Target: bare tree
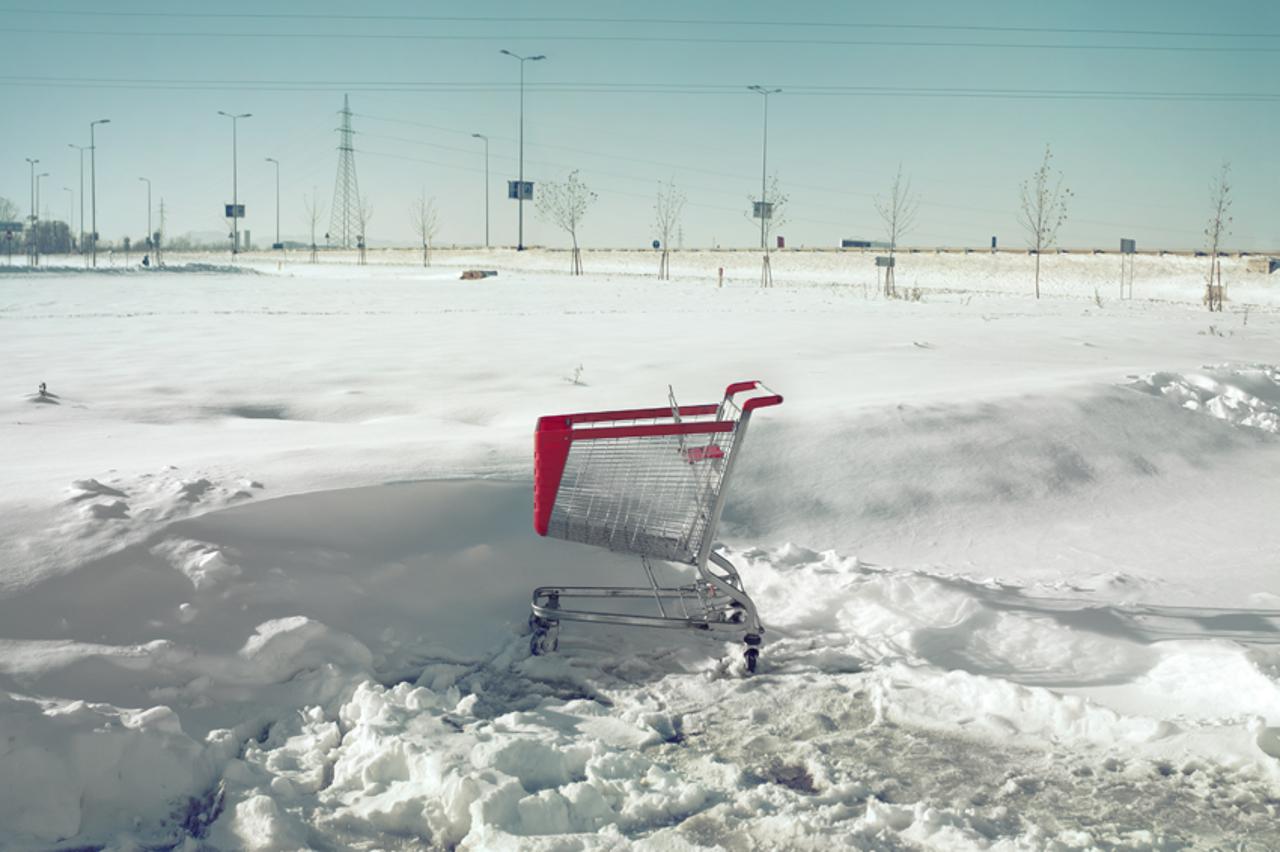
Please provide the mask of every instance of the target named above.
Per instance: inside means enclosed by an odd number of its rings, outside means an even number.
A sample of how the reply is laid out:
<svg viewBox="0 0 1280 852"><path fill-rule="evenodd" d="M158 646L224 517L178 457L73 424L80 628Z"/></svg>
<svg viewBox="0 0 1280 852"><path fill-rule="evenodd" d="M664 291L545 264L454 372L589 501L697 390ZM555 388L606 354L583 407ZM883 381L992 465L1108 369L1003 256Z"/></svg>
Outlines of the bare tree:
<svg viewBox="0 0 1280 852"><path fill-rule="evenodd" d="M670 279L669 262L670 245L672 236L679 226L679 222L686 200L685 194L676 188L673 179L664 184L660 183L655 208L655 224L661 245L661 257L658 278L668 280Z"/></svg>
<svg viewBox="0 0 1280 852"><path fill-rule="evenodd" d="M438 218L434 203L434 198L428 199L424 189L421 193L419 199L415 200L411 206L415 232L420 236L423 252L423 264L425 268L430 265L430 254L435 235L438 229Z"/></svg>
<svg viewBox="0 0 1280 852"><path fill-rule="evenodd" d="M790 197L781 191L776 174L769 177L766 194L768 208L763 210L757 208L758 199L748 195L748 202L752 206L746 215L749 221L763 217L764 221L764 253L762 269L762 287L768 287L772 285L770 254L776 230L787 224L786 205Z"/></svg>
<svg viewBox="0 0 1280 852"><path fill-rule="evenodd" d="M367 196L362 196L359 202L357 223L359 228L358 239L359 263L363 266L367 261L366 253L368 242L368 227L373 214L373 207Z"/></svg>
<svg viewBox="0 0 1280 852"><path fill-rule="evenodd" d="M888 238L890 259L894 259L898 241L914 226L919 204L919 196L912 192L909 178L904 179L900 163L889 194L886 198L875 196L874 203L877 211L885 224ZM896 287L894 277L894 265L890 265L886 270L884 295L891 298L896 297Z"/></svg>
<svg viewBox="0 0 1280 852"><path fill-rule="evenodd" d="M1218 176L1211 185L1210 194L1212 213L1205 231L1210 264L1204 301L1210 311L1222 312L1224 298L1219 257L1221 244L1230 231L1232 217L1228 214L1231 206L1229 175L1230 165L1225 161Z"/></svg>
<svg viewBox="0 0 1280 852"><path fill-rule="evenodd" d="M577 232L590 205L597 199L597 195L578 178L578 170L570 171L565 182L545 181L543 191L536 203L539 214L570 235L573 243L572 274L582 275L581 257L577 239Z"/></svg>
<svg viewBox="0 0 1280 852"><path fill-rule="evenodd" d="M1059 171L1055 179L1051 166L1052 156L1050 146L1046 145L1042 166L1021 186L1021 207L1019 221L1028 232L1028 245L1035 253L1035 296L1040 299L1040 253L1054 244L1059 229L1065 220L1067 203L1072 195L1071 190L1063 186L1063 174Z"/></svg>
<svg viewBox="0 0 1280 852"><path fill-rule="evenodd" d="M311 198L304 197L304 203L305 219L309 226L310 234L310 263L317 263L317 242L316 233L318 225L324 214L323 206L314 187Z"/></svg>
<svg viewBox="0 0 1280 852"><path fill-rule="evenodd" d="M17 205L11 200L4 197L0 197L0 222L17 222L19 213Z"/></svg>

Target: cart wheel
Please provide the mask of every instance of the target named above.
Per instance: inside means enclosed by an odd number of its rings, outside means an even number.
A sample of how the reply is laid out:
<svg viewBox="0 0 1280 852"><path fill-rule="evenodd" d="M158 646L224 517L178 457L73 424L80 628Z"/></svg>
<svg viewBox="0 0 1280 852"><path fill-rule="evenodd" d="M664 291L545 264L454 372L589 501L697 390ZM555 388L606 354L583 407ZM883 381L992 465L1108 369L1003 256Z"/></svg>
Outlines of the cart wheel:
<svg viewBox="0 0 1280 852"><path fill-rule="evenodd" d="M745 618L745 609L741 603L734 601L730 605L730 607L725 616L726 622L737 624L742 623Z"/></svg>
<svg viewBox="0 0 1280 852"><path fill-rule="evenodd" d="M753 647L747 649L744 654L747 670L749 674L755 674L757 670L759 649Z"/></svg>
<svg viewBox="0 0 1280 852"><path fill-rule="evenodd" d="M553 653L558 650L558 642L559 622L549 622L535 616L531 616L530 625L533 630L530 640L530 652L534 657Z"/></svg>

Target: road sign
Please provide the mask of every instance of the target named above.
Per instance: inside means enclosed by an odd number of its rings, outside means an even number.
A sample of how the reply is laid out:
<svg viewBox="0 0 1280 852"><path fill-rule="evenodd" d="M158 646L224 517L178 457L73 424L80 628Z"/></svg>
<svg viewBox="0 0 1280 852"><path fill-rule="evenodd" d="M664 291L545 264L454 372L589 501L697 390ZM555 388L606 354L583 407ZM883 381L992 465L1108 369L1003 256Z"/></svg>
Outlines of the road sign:
<svg viewBox="0 0 1280 852"><path fill-rule="evenodd" d="M234 205L228 204L225 207L225 218L245 218L245 205L241 204Z"/></svg>
<svg viewBox="0 0 1280 852"><path fill-rule="evenodd" d="M891 268L895 266L896 258L888 256L876 256L876 267Z"/></svg>
<svg viewBox="0 0 1280 852"><path fill-rule="evenodd" d="M656 250L660 248L661 244L659 240L656 239L652 241L652 248Z"/></svg>
<svg viewBox="0 0 1280 852"><path fill-rule="evenodd" d="M769 202L758 202L753 202L753 218L761 218L768 219L772 218L772 213L773 203Z"/></svg>
<svg viewBox="0 0 1280 852"><path fill-rule="evenodd" d="M1124 254L1132 254L1136 253L1136 241L1133 239L1128 239L1122 238L1120 242L1120 251Z"/></svg>
<svg viewBox="0 0 1280 852"><path fill-rule="evenodd" d="M521 193L521 182L517 180L508 180L508 195L509 199L517 200L523 198L523 200L533 200L533 181L523 181Z"/></svg>
<svg viewBox="0 0 1280 852"><path fill-rule="evenodd" d="M14 233L21 232L25 226L20 222L0 222L0 231L7 233Z"/></svg>

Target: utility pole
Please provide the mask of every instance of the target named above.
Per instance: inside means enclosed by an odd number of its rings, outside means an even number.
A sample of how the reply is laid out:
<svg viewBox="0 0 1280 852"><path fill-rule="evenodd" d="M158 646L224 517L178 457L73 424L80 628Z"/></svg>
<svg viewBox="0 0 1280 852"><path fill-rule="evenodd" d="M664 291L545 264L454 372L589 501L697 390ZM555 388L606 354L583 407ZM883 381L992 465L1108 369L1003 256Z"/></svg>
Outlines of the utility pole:
<svg viewBox="0 0 1280 852"><path fill-rule="evenodd" d="M232 252L233 258L239 251L238 237L238 221L239 215L238 192L237 129L238 119L251 117L252 114L232 114L219 110L217 114L230 118L233 125L233 193L232 216L233 225L232 238Z"/></svg>
<svg viewBox="0 0 1280 852"><path fill-rule="evenodd" d="M772 94L780 93L782 89L778 88L768 89L758 85L752 85L747 88L760 94L764 97L764 107L762 161L761 216L761 248L767 250L766 241L766 221L769 217L770 212L767 203L767 133L768 97Z"/></svg>
<svg viewBox="0 0 1280 852"><path fill-rule="evenodd" d="M160 228L156 235L155 247L156 265L159 266L162 264L162 249L161 247L165 230L165 206L163 196L159 206Z"/></svg>
<svg viewBox="0 0 1280 852"><path fill-rule="evenodd" d="M523 179L523 142L524 120L524 62L529 61L540 61L546 59L545 55L521 56L504 49L499 52L512 57L520 61L520 111L519 134L519 171L517 192L518 204L518 251L524 250L523 239L523 203L525 195L525 183Z"/></svg>
<svg viewBox="0 0 1280 852"><path fill-rule="evenodd" d="M30 223L28 263L34 266L36 255L36 233L37 213L35 166L39 163L39 159L25 158L30 167Z"/></svg>
<svg viewBox="0 0 1280 852"><path fill-rule="evenodd" d="M96 146L94 132L95 125L109 123L111 119L103 119L90 122L91 142L90 146L91 160L91 209L92 221L91 226L92 230L90 236L92 256L92 266L96 269L96 253L98 234L96 223Z"/></svg>
<svg viewBox="0 0 1280 852"><path fill-rule="evenodd" d="M68 207L68 233L69 239L72 232L74 211L75 193L70 187L63 187L63 191L69 192Z"/></svg>
<svg viewBox="0 0 1280 852"><path fill-rule="evenodd" d="M78 150L79 154L79 226L77 242L77 247L82 256L84 252L83 244L84 240L84 185L83 152L87 150L87 146L79 146L69 142L67 146Z"/></svg>
<svg viewBox="0 0 1280 852"><path fill-rule="evenodd" d="M484 188L485 226L485 245L486 249L490 249L489 212L489 138L485 135L473 132L472 137L484 140L485 154Z"/></svg>
<svg viewBox="0 0 1280 852"><path fill-rule="evenodd" d="M38 217L40 206L40 182L42 178L50 176L48 172L36 174L35 183L35 204ZM35 262L38 266L40 253L39 242L39 232L37 228L34 234L36 241L34 252Z"/></svg>
<svg viewBox="0 0 1280 852"><path fill-rule="evenodd" d="M275 165L276 177L276 239L273 248L280 249L284 249L280 237L280 164L278 160L274 158L269 157L264 160Z"/></svg>
<svg viewBox="0 0 1280 852"><path fill-rule="evenodd" d="M152 185L150 179L143 177L139 177L139 180L147 184L147 227L146 246L151 249L152 239L151 218L151 193Z"/></svg>

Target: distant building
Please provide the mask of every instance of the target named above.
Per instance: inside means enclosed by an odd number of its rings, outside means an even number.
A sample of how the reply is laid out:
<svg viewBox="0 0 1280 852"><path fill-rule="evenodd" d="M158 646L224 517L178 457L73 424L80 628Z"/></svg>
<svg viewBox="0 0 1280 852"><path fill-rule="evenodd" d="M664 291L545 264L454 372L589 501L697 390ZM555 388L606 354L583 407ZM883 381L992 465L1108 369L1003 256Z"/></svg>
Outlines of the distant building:
<svg viewBox="0 0 1280 852"><path fill-rule="evenodd" d="M887 242L849 238L846 238L841 240L841 248L882 248L886 249L890 247Z"/></svg>

